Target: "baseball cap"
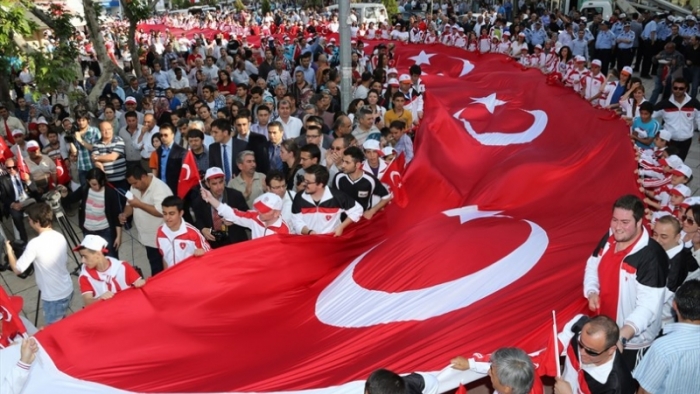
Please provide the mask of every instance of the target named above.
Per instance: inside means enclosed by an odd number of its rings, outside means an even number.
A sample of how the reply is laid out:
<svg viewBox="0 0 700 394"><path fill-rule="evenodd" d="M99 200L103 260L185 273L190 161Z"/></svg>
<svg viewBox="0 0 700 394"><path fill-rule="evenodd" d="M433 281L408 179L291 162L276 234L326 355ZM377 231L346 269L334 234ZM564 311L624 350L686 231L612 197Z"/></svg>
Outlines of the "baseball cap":
<svg viewBox="0 0 700 394"><path fill-rule="evenodd" d="M586 61L585 57L581 56L582 55L578 55L574 57L575 62L584 62Z"/></svg>
<svg viewBox="0 0 700 394"><path fill-rule="evenodd" d="M533 48L542 50L542 46L539 44L538 44Z"/></svg>
<svg viewBox="0 0 700 394"><path fill-rule="evenodd" d="M526 37L525 33L521 32L517 35L520 37Z"/></svg>
<svg viewBox="0 0 700 394"><path fill-rule="evenodd" d="M668 156L670 157L660 159L659 162L662 166L668 166L672 168L673 169L677 169L684 164L682 160L679 156L675 155Z"/></svg>
<svg viewBox="0 0 700 394"><path fill-rule="evenodd" d="M104 253L107 253L107 249L108 245L107 241L103 238L97 235L89 234L84 237L83 241L79 245L72 249L74 251L78 251L82 249L87 249Z"/></svg>
<svg viewBox="0 0 700 394"><path fill-rule="evenodd" d="M380 142L377 140L371 139L367 139L363 144L363 149L368 150L373 150L381 152Z"/></svg>
<svg viewBox="0 0 700 394"><path fill-rule="evenodd" d="M688 21L692 21L695 22L696 20L696 19L693 15L689 15L684 18Z"/></svg>
<svg viewBox="0 0 700 394"><path fill-rule="evenodd" d="M670 141L671 139L671 132L667 130L663 129L662 128L659 132L658 137L663 140L666 141Z"/></svg>
<svg viewBox="0 0 700 394"><path fill-rule="evenodd" d="M124 102L126 104L132 103L135 104L137 103L136 99L132 96L130 96L126 98Z"/></svg>
<svg viewBox="0 0 700 394"><path fill-rule="evenodd" d="M681 184L674 186L669 192L670 195L677 195L686 198L690 197L692 193L689 187L683 184Z"/></svg>
<svg viewBox="0 0 700 394"><path fill-rule="evenodd" d="M401 84L399 82L396 78L392 78L388 80L388 84L389 86L393 86L397 87Z"/></svg>
<svg viewBox="0 0 700 394"><path fill-rule="evenodd" d="M387 75L393 74L397 74L398 76L398 72L396 68L390 68L387 73Z"/></svg>
<svg viewBox="0 0 700 394"><path fill-rule="evenodd" d="M27 151L32 151L41 149L37 141L32 140L27 142L26 147Z"/></svg>
<svg viewBox="0 0 700 394"><path fill-rule="evenodd" d="M700 197L698 196L692 196L694 197L689 197L685 199L681 206L688 207L693 206L691 205L696 205L700 204Z"/></svg>
<svg viewBox="0 0 700 394"><path fill-rule="evenodd" d="M672 171L671 172L672 175L679 175L684 176L689 179L692 175L692 169L688 166L684 164L682 164L682 165Z"/></svg>
<svg viewBox="0 0 700 394"><path fill-rule="evenodd" d="M269 212L273 210L281 210L283 205L282 199L277 195L271 192L267 192L257 198L254 202L253 207L260 213L264 214Z"/></svg>
<svg viewBox="0 0 700 394"><path fill-rule="evenodd" d="M591 63L592 66L595 65L599 67L603 66L602 65L602 62L599 60L598 59L594 59Z"/></svg>
<svg viewBox="0 0 700 394"><path fill-rule="evenodd" d="M47 120L43 117L39 117L35 123L38 125L40 124L44 124L46 125L48 124Z"/></svg>
<svg viewBox="0 0 700 394"><path fill-rule="evenodd" d="M224 173L220 168L216 167L211 167L206 171L205 176L205 180L212 179L212 178L225 177Z"/></svg>
<svg viewBox="0 0 700 394"><path fill-rule="evenodd" d="M511 36L511 33L508 31L506 31L501 34L504 36Z"/></svg>
<svg viewBox="0 0 700 394"><path fill-rule="evenodd" d="M353 40L350 41L351 45L356 44L357 44L357 41L353 39Z"/></svg>
<svg viewBox="0 0 700 394"><path fill-rule="evenodd" d="M624 73L631 75L633 74L633 70L632 67L628 66L624 66L621 72Z"/></svg>
<svg viewBox="0 0 700 394"><path fill-rule="evenodd" d="M388 146L384 148L381 151L383 155L384 156L388 156L396 153L396 150L392 147Z"/></svg>
<svg viewBox="0 0 700 394"><path fill-rule="evenodd" d="M402 74L398 79L400 83L409 82L410 84L411 80L411 79L409 75L407 74Z"/></svg>
<svg viewBox="0 0 700 394"><path fill-rule="evenodd" d="M24 135L24 131L20 129L14 129L11 134L13 137L16 136L20 135Z"/></svg>

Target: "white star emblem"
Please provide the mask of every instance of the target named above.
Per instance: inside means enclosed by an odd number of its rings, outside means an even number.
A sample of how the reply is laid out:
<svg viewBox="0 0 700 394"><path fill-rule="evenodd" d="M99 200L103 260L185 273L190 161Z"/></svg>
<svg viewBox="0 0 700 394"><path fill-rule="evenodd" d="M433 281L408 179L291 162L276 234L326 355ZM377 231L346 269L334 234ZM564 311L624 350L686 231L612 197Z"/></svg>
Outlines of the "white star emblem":
<svg viewBox="0 0 700 394"><path fill-rule="evenodd" d="M420 65L425 64L430 65L430 58L436 55L437 54L426 54L426 52L425 51L421 51L418 55L410 57L408 58L415 61L415 64Z"/></svg>
<svg viewBox="0 0 700 394"><path fill-rule="evenodd" d="M478 98L471 98L475 101L473 103L483 104L490 113L493 114L495 107L506 104L506 102L496 98L496 93L492 93L492 94L486 97Z"/></svg>

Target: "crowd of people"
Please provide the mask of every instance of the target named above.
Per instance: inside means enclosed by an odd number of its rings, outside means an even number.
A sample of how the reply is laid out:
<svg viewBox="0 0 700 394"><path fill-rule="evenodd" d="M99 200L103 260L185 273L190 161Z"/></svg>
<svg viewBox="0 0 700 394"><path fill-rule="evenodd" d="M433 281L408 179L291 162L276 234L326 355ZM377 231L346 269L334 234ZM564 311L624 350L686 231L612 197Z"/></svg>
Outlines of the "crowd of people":
<svg viewBox="0 0 700 394"><path fill-rule="evenodd" d="M64 235L52 229L55 209L43 201L45 192L56 189L64 206L78 205L78 224L85 238L73 249L81 256L80 293L86 307L132 287L148 286L146 279L187 259L205 256L210 250L274 234L341 236L350 224L371 218L392 201L392 189L383 174L401 156L407 165L414 158L413 136L424 115L422 69L414 63L405 75L394 69L394 41L442 44L480 53L495 52L517 59L524 67L538 68L594 105L616 111L630 124L630 139L637 153L640 188L646 199L626 195L615 202L610 228L586 264L583 287L593 318L575 318L559 335L567 362L555 385L555 393L635 393L638 384L647 393L693 393L693 380L700 368L700 348L687 338L700 335L700 198L694 197L687 185L694 173L685 162L696 129L700 128L700 104L696 97L700 75L700 35L693 16L681 19L648 13L630 16L617 12L606 22L597 14L589 22L575 11L567 15L535 6L531 13L514 13L509 0L493 9L456 16L454 7L406 20L401 16L366 24L352 22L353 89L350 103L341 102L338 46L322 34L337 31L337 14L323 11L256 13L220 11L200 18L161 16L146 22L173 28L213 28L221 31L214 37L177 37L168 31L139 31L141 76L122 80L117 74L104 86L95 86L100 70L88 45L83 45L86 80L70 84L66 91L101 91L98 110L91 112L82 105L70 107L63 91L35 102L19 88L13 111L0 105L1 133L6 142L0 186L3 214L11 216L17 237L28 243L20 257L7 242L5 249L12 270L21 274L34 262L46 325L65 317L73 296ZM522 350L505 347L484 360L456 357L453 368L488 373L498 393L529 393L535 380L534 364ZM364 391L369 394L426 392L426 378L417 373L404 378L382 369L371 376ZM146 275L118 258L123 232L135 227L151 268ZM104 33L112 61L129 63L123 24L106 25ZM203 181L183 195L178 190L181 171L190 152ZM28 369L37 347L28 340L22 345L21 371ZM641 79L655 73L656 87L647 101L642 80L632 75L641 69ZM26 68L18 73L19 86L31 84L32 74ZM261 46L248 45L248 36L260 37ZM24 216L37 236L29 240Z"/></svg>

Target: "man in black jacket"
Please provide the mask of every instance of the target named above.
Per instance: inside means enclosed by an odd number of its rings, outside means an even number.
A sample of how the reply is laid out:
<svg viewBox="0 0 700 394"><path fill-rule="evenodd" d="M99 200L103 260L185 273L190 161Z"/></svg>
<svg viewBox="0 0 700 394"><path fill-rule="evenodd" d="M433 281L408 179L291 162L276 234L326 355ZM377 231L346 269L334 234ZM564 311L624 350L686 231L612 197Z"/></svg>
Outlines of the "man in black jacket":
<svg viewBox="0 0 700 394"><path fill-rule="evenodd" d="M241 141L244 141L248 144L246 149L254 152L256 164L256 171L265 174L269 171L269 163L268 140L263 135L256 133L251 133L250 128L251 122L249 110L240 110L235 120L236 138Z"/></svg>
<svg viewBox="0 0 700 394"><path fill-rule="evenodd" d="M226 183L238 174L239 170L235 162L237 155L242 151L247 150L248 144L246 141L233 137L231 127L231 123L225 119L217 119L211 123L211 134L216 142L209 146L209 168L216 167L220 168L224 172ZM225 156L227 164L223 161Z"/></svg>
<svg viewBox="0 0 700 394"><path fill-rule="evenodd" d="M160 127L160 132L162 144L157 150L158 160L158 170L157 177L168 185L174 195L177 195L178 186L180 174L184 158L187 152L187 150L174 142L174 136L175 130L173 126L169 124L165 124Z"/></svg>
<svg viewBox="0 0 700 394"><path fill-rule="evenodd" d="M244 228L236 225L228 224L219 216L217 211L201 199L199 191L198 190L192 204L195 216L195 227L201 231L205 238L209 241L212 248L216 248L248 240L248 235ZM215 198L224 203L240 211L248 211L248 206L244 197L239 191L226 187L224 181L224 173L219 167L213 167L208 169L205 175L206 186Z"/></svg>
<svg viewBox="0 0 700 394"><path fill-rule="evenodd" d="M7 174L0 176L0 197L4 215L11 215L14 225L18 231L22 240L26 243L28 239L24 223L24 216L23 209L32 201L29 188L25 184L25 180L20 179L20 175L14 158L8 158L5 163Z"/></svg>

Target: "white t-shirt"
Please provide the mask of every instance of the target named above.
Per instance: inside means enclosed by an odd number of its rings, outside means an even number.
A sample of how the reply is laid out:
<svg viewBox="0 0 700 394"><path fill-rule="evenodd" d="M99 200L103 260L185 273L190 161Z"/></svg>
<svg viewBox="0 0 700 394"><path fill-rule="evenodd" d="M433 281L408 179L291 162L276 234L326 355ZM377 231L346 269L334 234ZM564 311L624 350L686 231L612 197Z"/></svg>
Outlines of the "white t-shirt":
<svg viewBox="0 0 700 394"><path fill-rule="evenodd" d="M139 234L139 241L145 246L157 248L156 234L158 229L163 223L162 217L156 217L145 211L138 208L133 208L133 220ZM143 195L138 189L131 187L130 190L136 198L148 205L153 205L158 212L162 212L162 201L167 197L172 195L172 192L167 184L150 174L148 176L152 178L149 186Z"/></svg>
<svg viewBox="0 0 700 394"><path fill-rule="evenodd" d="M17 269L24 272L33 261L36 274L36 279L37 285L40 291L42 300L47 301L57 301L67 298L73 291L73 284L67 266L67 242L64 236L60 233L54 230L49 230L41 233L35 238L29 241L24 252L17 262Z"/></svg>

